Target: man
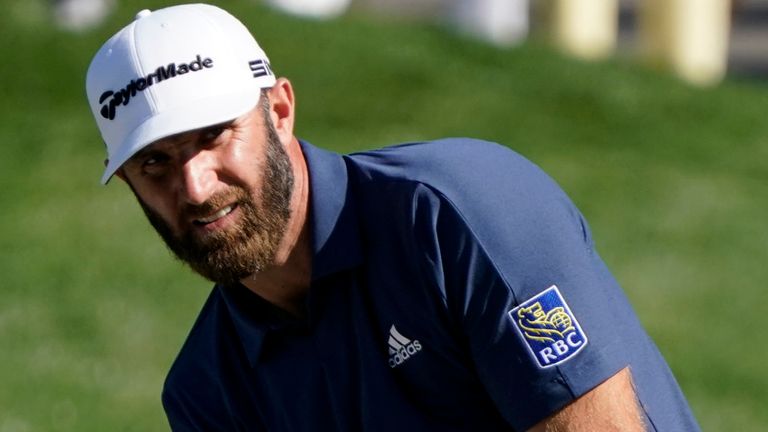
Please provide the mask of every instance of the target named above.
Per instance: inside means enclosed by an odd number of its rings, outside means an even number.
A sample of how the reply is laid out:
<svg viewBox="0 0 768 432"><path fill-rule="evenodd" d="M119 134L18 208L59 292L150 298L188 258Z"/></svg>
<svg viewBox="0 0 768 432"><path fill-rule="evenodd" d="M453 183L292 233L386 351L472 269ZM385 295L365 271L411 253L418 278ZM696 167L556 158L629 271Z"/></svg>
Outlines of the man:
<svg viewBox="0 0 768 432"><path fill-rule="evenodd" d="M295 95L288 79L274 77L270 63L247 29L228 13L208 5L187 5L138 13L136 20L107 41L91 62L86 83L89 102L108 150L104 184L115 174L131 188L150 221L172 251L198 273L217 283L166 379L162 400L172 428L179 431L280 430L394 431L525 430L587 431L698 430L670 370L636 319L623 294L595 252L586 223L562 191L536 167L505 147L464 138L421 143L344 156L325 151L293 137Z"/></svg>

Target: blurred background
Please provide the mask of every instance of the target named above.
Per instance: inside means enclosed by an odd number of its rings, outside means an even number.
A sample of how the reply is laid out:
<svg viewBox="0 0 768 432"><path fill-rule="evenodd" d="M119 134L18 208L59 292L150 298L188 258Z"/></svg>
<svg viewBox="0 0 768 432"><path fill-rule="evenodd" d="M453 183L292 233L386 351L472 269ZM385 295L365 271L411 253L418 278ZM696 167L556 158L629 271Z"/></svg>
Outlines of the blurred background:
<svg viewBox="0 0 768 432"><path fill-rule="evenodd" d="M590 222L599 251L632 300L638 314L668 360L705 431L768 431L768 350L762 326L768 307L763 283L768 279L768 121L768 1L686 0L351 0L279 1L231 0L214 2L235 14L251 29L270 57L274 71L293 80L298 100L297 135L320 146L344 152L448 136L471 136L504 143L540 165L569 193ZM84 77L90 58L104 41L142 9L170 5L164 1L64 0L0 0L0 277L0 432L47 431L167 431L159 397L164 377L212 286L175 262L152 231L127 188L118 181L104 188L98 184L105 152L84 96Z"/></svg>

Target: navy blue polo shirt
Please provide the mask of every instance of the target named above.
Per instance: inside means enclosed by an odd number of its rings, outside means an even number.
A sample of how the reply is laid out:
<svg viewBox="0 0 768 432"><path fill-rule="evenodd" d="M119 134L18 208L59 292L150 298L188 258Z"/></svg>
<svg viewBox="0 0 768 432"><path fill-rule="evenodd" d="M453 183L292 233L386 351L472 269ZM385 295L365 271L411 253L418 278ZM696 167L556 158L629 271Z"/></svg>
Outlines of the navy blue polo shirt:
<svg viewBox="0 0 768 432"><path fill-rule="evenodd" d="M309 169L313 267L305 320L293 318L240 285L214 287L166 380L162 400L172 428L179 431L461 431L526 430L626 367L630 367L643 414L649 430L678 431L699 430L682 393L660 353L640 325L626 298L596 252L585 220L560 188L536 166L505 147L475 140L449 139L341 156L301 142Z"/></svg>

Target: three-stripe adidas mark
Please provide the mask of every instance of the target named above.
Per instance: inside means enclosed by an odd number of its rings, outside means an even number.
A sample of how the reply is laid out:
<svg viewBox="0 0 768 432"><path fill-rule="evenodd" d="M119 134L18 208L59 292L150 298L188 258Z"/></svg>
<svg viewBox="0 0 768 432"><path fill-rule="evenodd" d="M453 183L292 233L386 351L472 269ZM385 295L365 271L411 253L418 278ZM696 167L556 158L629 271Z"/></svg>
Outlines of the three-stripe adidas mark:
<svg viewBox="0 0 768 432"><path fill-rule="evenodd" d="M398 332L394 325L392 325L389 331L389 337L388 341L389 349L389 366L393 368L397 367L416 354L423 348L418 340L412 341Z"/></svg>

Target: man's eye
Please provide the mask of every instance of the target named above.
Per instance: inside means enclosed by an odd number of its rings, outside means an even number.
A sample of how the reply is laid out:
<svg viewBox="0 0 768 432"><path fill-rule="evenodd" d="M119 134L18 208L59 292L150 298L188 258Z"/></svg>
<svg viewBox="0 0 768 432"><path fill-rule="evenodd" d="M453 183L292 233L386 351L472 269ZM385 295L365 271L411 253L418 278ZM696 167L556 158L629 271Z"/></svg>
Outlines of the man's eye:
<svg viewBox="0 0 768 432"><path fill-rule="evenodd" d="M142 163L142 168L146 173L151 174L156 174L160 172L166 164L168 157L163 155L152 155L145 158Z"/></svg>
<svg viewBox="0 0 768 432"><path fill-rule="evenodd" d="M154 156L147 157L144 161L144 165L147 166L156 165L164 162L167 158L160 155L152 155Z"/></svg>

